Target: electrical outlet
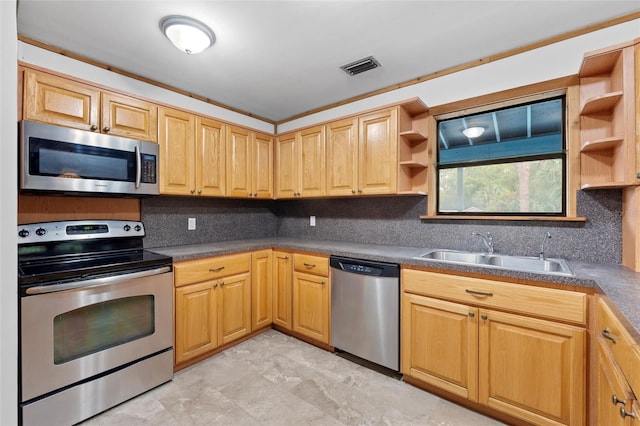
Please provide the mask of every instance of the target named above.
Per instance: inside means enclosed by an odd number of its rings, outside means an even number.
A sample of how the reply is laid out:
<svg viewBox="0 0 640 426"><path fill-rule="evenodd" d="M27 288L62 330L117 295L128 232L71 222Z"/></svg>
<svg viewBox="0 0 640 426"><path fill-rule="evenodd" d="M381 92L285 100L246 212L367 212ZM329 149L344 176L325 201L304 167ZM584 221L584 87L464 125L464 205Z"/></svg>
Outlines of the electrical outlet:
<svg viewBox="0 0 640 426"><path fill-rule="evenodd" d="M309 225L313 227L316 226L316 216L310 216L310 218Z"/></svg>
<svg viewBox="0 0 640 426"><path fill-rule="evenodd" d="M196 218L188 218L188 230L196 230Z"/></svg>

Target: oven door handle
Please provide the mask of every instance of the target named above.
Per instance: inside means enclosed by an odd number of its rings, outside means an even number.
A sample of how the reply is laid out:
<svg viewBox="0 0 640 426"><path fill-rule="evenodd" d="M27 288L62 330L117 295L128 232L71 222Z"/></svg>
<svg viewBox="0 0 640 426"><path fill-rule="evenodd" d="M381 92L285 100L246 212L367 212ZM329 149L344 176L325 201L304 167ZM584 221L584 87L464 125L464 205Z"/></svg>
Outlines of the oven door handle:
<svg viewBox="0 0 640 426"><path fill-rule="evenodd" d="M136 145L134 150L136 159L136 167L135 188L139 189L141 182L141 156L140 154L139 147Z"/></svg>
<svg viewBox="0 0 640 426"><path fill-rule="evenodd" d="M171 267L167 266L151 270L148 270L120 275L91 279L77 282L31 287L26 290L26 294L30 295L43 294L66 290L80 289L85 288L91 288L115 284L121 282L133 279L151 276L169 272L171 271Z"/></svg>

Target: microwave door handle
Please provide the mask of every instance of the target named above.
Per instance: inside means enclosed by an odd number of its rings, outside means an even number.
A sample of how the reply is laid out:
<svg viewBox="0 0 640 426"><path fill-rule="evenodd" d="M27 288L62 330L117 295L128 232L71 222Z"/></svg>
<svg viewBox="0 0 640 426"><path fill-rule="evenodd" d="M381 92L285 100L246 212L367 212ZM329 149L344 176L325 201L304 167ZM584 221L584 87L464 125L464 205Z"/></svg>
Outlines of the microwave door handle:
<svg viewBox="0 0 640 426"><path fill-rule="evenodd" d="M26 290L26 294L31 295L51 293L59 291L89 288L97 287L115 284L121 282L133 279L151 276L169 272L171 271L171 267L166 266L150 270L148 270L105 277L67 283L31 287Z"/></svg>
<svg viewBox="0 0 640 426"><path fill-rule="evenodd" d="M136 170L135 187L137 190L140 186L141 180L141 157L139 149L139 148L136 144L135 148L136 166Z"/></svg>

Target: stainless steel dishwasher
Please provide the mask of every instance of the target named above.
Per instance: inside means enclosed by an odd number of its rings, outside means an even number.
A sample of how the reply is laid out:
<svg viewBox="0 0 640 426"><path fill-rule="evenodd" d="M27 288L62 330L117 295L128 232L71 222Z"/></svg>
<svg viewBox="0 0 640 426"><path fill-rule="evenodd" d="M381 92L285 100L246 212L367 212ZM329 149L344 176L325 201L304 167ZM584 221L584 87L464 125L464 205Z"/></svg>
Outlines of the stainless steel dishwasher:
<svg viewBox="0 0 640 426"><path fill-rule="evenodd" d="M399 265L393 264L334 256L330 256L331 274L331 345L337 349L398 372L400 368L400 302Z"/></svg>

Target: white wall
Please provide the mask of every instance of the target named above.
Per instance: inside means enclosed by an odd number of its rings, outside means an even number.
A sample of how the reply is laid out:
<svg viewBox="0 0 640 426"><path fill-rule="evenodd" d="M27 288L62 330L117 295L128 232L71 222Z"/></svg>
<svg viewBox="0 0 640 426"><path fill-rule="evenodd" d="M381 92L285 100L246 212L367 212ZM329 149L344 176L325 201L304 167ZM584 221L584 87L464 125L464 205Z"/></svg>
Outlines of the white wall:
<svg viewBox="0 0 640 426"><path fill-rule="evenodd" d="M2 148L0 159L0 233L0 314L0 425L4 426L17 424L17 279L16 275L17 267L16 242L17 208L17 116L16 106L17 82L16 61L17 53L16 0L0 0L0 143Z"/></svg>
<svg viewBox="0 0 640 426"><path fill-rule="evenodd" d="M275 128L272 124L226 109L165 89L94 66L26 43L18 42L18 60L45 68L129 93L134 94L162 103L179 107L240 125L272 134Z"/></svg>
<svg viewBox="0 0 640 426"><path fill-rule="evenodd" d="M640 36L640 19L607 28L482 65L368 98L278 125L278 132L282 133L377 107L402 101L420 96L427 106L432 107L482 95L576 74L579 70L584 53L632 40Z"/></svg>

